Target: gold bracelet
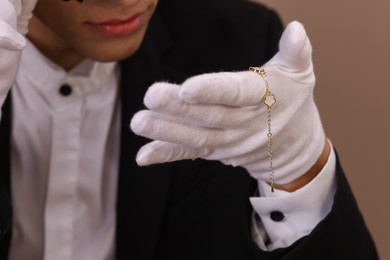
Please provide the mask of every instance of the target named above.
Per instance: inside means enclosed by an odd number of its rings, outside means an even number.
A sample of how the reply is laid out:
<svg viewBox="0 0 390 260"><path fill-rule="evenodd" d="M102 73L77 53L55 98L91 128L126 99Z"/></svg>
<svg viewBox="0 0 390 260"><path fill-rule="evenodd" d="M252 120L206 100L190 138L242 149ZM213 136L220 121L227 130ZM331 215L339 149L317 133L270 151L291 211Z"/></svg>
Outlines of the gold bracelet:
<svg viewBox="0 0 390 260"><path fill-rule="evenodd" d="M269 161L269 184L271 187L271 191L274 192L274 174L273 163L272 144L272 140L273 134L272 136L271 121L271 107L276 103L276 99L274 94L270 91L268 78L267 77L267 73L264 68L254 67L250 67L249 70L254 72L258 74L264 79L265 83L265 88L266 88L264 96L262 97L263 101L263 102L266 106L267 110L268 124L268 131L267 136L268 138L267 153Z"/></svg>

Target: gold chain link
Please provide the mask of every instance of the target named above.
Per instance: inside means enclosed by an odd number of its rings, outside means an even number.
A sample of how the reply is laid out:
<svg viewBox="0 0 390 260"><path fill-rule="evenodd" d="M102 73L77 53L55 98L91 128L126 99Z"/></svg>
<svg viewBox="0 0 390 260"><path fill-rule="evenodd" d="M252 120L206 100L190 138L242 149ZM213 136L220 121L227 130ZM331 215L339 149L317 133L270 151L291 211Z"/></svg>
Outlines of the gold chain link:
<svg viewBox="0 0 390 260"><path fill-rule="evenodd" d="M265 93L263 97L263 102L266 106L267 110L267 117L268 129L267 138L268 136L267 152L269 163L269 184L271 187L271 191L274 192L274 184L275 186L274 179L273 157L272 148L272 139L273 137L272 132L271 109L272 105L276 103L276 99L274 94L270 91L268 78L267 77L267 73L264 68L254 67L250 67L249 70L254 72L258 74L264 79L265 83L265 89L266 87Z"/></svg>

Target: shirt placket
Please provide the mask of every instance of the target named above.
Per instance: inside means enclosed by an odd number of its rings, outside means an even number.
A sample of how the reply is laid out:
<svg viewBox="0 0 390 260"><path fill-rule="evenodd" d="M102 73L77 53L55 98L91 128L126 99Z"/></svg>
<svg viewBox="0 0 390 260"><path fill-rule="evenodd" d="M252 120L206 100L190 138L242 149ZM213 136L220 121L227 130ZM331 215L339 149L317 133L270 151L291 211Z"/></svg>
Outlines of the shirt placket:
<svg viewBox="0 0 390 260"><path fill-rule="evenodd" d="M49 176L47 188L47 196L45 208L45 214L44 259L49 260L53 259L60 260L68 260L72 259L72 246L74 221L77 198L77 183L79 172L81 119L82 115L82 102L73 102L69 105L56 109L53 114L52 119L53 125L51 154L49 170Z"/></svg>

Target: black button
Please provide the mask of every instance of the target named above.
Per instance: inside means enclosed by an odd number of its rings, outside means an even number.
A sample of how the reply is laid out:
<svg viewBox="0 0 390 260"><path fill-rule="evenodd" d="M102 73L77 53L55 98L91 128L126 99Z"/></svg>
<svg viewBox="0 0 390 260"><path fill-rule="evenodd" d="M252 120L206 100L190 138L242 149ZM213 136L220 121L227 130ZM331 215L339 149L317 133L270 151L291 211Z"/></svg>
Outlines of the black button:
<svg viewBox="0 0 390 260"><path fill-rule="evenodd" d="M279 222L283 220L285 216L284 215L282 212L278 211L274 211L270 213L270 218L274 221Z"/></svg>
<svg viewBox="0 0 390 260"><path fill-rule="evenodd" d="M63 84L65 85L62 85L59 89L60 94L64 96L69 96L72 92L72 87L67 84Z"/></svg>

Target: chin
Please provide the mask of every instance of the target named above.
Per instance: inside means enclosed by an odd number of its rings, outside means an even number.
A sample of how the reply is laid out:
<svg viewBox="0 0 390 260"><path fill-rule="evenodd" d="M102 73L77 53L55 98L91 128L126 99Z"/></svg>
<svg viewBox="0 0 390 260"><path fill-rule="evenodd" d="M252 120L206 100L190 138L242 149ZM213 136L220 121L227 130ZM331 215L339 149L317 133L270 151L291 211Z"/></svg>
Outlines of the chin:
<svg viewBox="0 0 390 260"><path fill-rule="evenodd" d="M123 60L133 55L136 51L135 49L134 51L130 52L111 53L103 53L91 54L87 54L84 56L92 60L100 62L114 62Z"/></svg>
<svg viewBox="0 0 390 260"><path fill-rule="evenodd" d="M86 51L84 52L85 56L93 60L101 62L107 62L120 61L127 58L131 56L138 50L140 46L142 41L140 40L135 43L133 40L131 43L125 42L118 43L118 42L115 43L101 44L99 48L86 48Z"/></svg>
<svg viewBox="0 0 390 260"><path fill-rule="evenodd" d="M131 56L138 50L138 45L137 48L126 49L124 50L120 50L120 48L115 48L117 49L112 48L108 52L107 50L99 51L92 53L87 53L85 56L93 60L95 60L101 62L107 62L120 61L127 58Z"/></svg>
<svg viewBox="0 0 390 260"><path fill-rule="evenodd" d="M123 60L133 55L135 51L131 53L122 53L114 54L106 55L108 54L102 55L94 55L88 57L91 59L100 62L114 62Z"/></svg>

